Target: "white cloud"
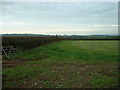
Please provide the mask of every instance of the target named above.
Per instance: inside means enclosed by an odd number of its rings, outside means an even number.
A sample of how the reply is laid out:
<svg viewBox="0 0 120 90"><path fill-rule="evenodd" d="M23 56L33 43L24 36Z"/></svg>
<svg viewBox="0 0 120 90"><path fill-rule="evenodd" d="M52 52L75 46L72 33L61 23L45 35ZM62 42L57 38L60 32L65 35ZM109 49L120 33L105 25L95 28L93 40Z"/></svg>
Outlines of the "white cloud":
<svg viewBox="0 0 120 90"><path fill-rule="evenodd" d="M41 30L43 29L39 30L34 30L34 34L35 33L37 32L42 33L49 33L54 32L52 33L57 32L81 32L94 31L94 29L67 29L61 28L63 29L47 29ZM32 31L33 31L33 30L29 30Z"/></svg>
<svg viewBox="0 0 120 90"><path fill-rule="evenodd" d="M120 0L0 0L3 2L118 2Z"/></svg>
<svg viewBox="0 0 120 90"><path fill-rule="evenodd" d="M112 27L116 27L120 26L120 25L111 25Z"/></svg>
<svg viewBox="0 0 120 90"><path fill-rule="evenodd" d="M120 25L104 25L100 24L96 24L92 26L97 27L116 27L120 26Z"/></svg>
<svg viewBox="0 0 120 90"><path fill-rule="evenodd" d="M54 29L49 31L61 31L59 32L64 31L93 31L95 29Z"/></svg>
<svg viewBox="0 0 120 90"><path fill-rule="evenodd" d="M32 25L29 23L24 22L18 21L20 22L0 22L0 25L4 26L13 25Z"/></svg>
<svg viewBox="0 0 120 90"><path fill-rule="evenodd" d="M17 29L16 31L16 29L2 30L2 33L45 33L43 34L48 33L52 33L59 32L57 33L62 32L83 32L94 31L94 29L63 29L65 28L59 29L60 28L56 29Z"/></svg>

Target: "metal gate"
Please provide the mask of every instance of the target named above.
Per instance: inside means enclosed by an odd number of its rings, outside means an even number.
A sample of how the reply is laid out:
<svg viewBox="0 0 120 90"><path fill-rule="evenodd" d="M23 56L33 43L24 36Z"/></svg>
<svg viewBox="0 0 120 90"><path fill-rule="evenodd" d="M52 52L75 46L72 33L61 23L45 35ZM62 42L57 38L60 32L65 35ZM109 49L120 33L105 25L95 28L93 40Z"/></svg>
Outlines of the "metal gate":
<svg viewBox="0 0 120 90"><path fill-rule="evenodd" d="M1 46L2 52L2 54L6 56L6 57L10 57L15 55L16 54L20 52L22 52L22 51L19 47L13 46L3 46L2 48Z"/></svg>

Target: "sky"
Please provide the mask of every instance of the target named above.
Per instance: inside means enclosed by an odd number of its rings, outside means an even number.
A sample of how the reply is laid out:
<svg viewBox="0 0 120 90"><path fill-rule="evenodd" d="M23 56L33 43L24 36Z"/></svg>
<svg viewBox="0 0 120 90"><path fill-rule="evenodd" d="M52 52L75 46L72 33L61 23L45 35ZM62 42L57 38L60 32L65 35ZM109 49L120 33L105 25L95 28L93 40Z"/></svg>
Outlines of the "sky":
<svg viewBox="0 0 120 90"><path fill-rule="evenodd" d="M96 35L94 34L101 35L117 35L118 33L118 3L116 2L3 2L5 3L1 3L2 7L2 17L0 21L0 25L2 25L2 27L0 29L1 32L0 33L4 34L9 33L9 34L14 33L19 33L24 34L22 33L35 34L47 34L54 35L52 34L69 35Z"/></svg>

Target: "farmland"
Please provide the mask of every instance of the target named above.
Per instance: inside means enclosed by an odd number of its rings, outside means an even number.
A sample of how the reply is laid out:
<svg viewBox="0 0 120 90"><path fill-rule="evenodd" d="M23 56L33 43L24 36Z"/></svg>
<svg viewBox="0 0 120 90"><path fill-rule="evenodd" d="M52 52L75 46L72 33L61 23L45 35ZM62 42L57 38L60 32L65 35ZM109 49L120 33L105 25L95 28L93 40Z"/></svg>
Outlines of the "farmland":
<svg viewBox="0 0 120 90"><path fill-rule="evenodd" d="M118 62L119 64L118 57L118 41L111 40L107 41L89 41L91 40L86 41L72 40L73 41L67 40L61 40L63 41L56 42L42 46L36 47L32 49L25 50L24 52L20 53L19 53L14 57L10 57L9 59L5 60L3 58L3 88L115 88L119 87L118 83L118 79L120 72L118 72Z"/></svg>

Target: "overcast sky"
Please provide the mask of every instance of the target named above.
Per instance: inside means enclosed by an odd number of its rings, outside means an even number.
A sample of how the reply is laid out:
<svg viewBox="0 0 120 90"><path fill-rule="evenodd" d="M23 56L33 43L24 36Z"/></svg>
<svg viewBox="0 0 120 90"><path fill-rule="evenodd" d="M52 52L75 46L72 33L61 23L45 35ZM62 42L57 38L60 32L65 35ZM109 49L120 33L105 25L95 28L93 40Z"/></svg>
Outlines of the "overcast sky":
<svg viewBox="0 0 120 90"><path fill-rule="evenodd" d="M116 2L68 2L70 3L66 2L32 2L15 2L17 3L10 2L2 3L2 21L0 21L0 24L2 24L1 33L24 33L43 34L69 34L67 35L74 34L80 35L89 34L118 34L118 3Z"/></svg>

